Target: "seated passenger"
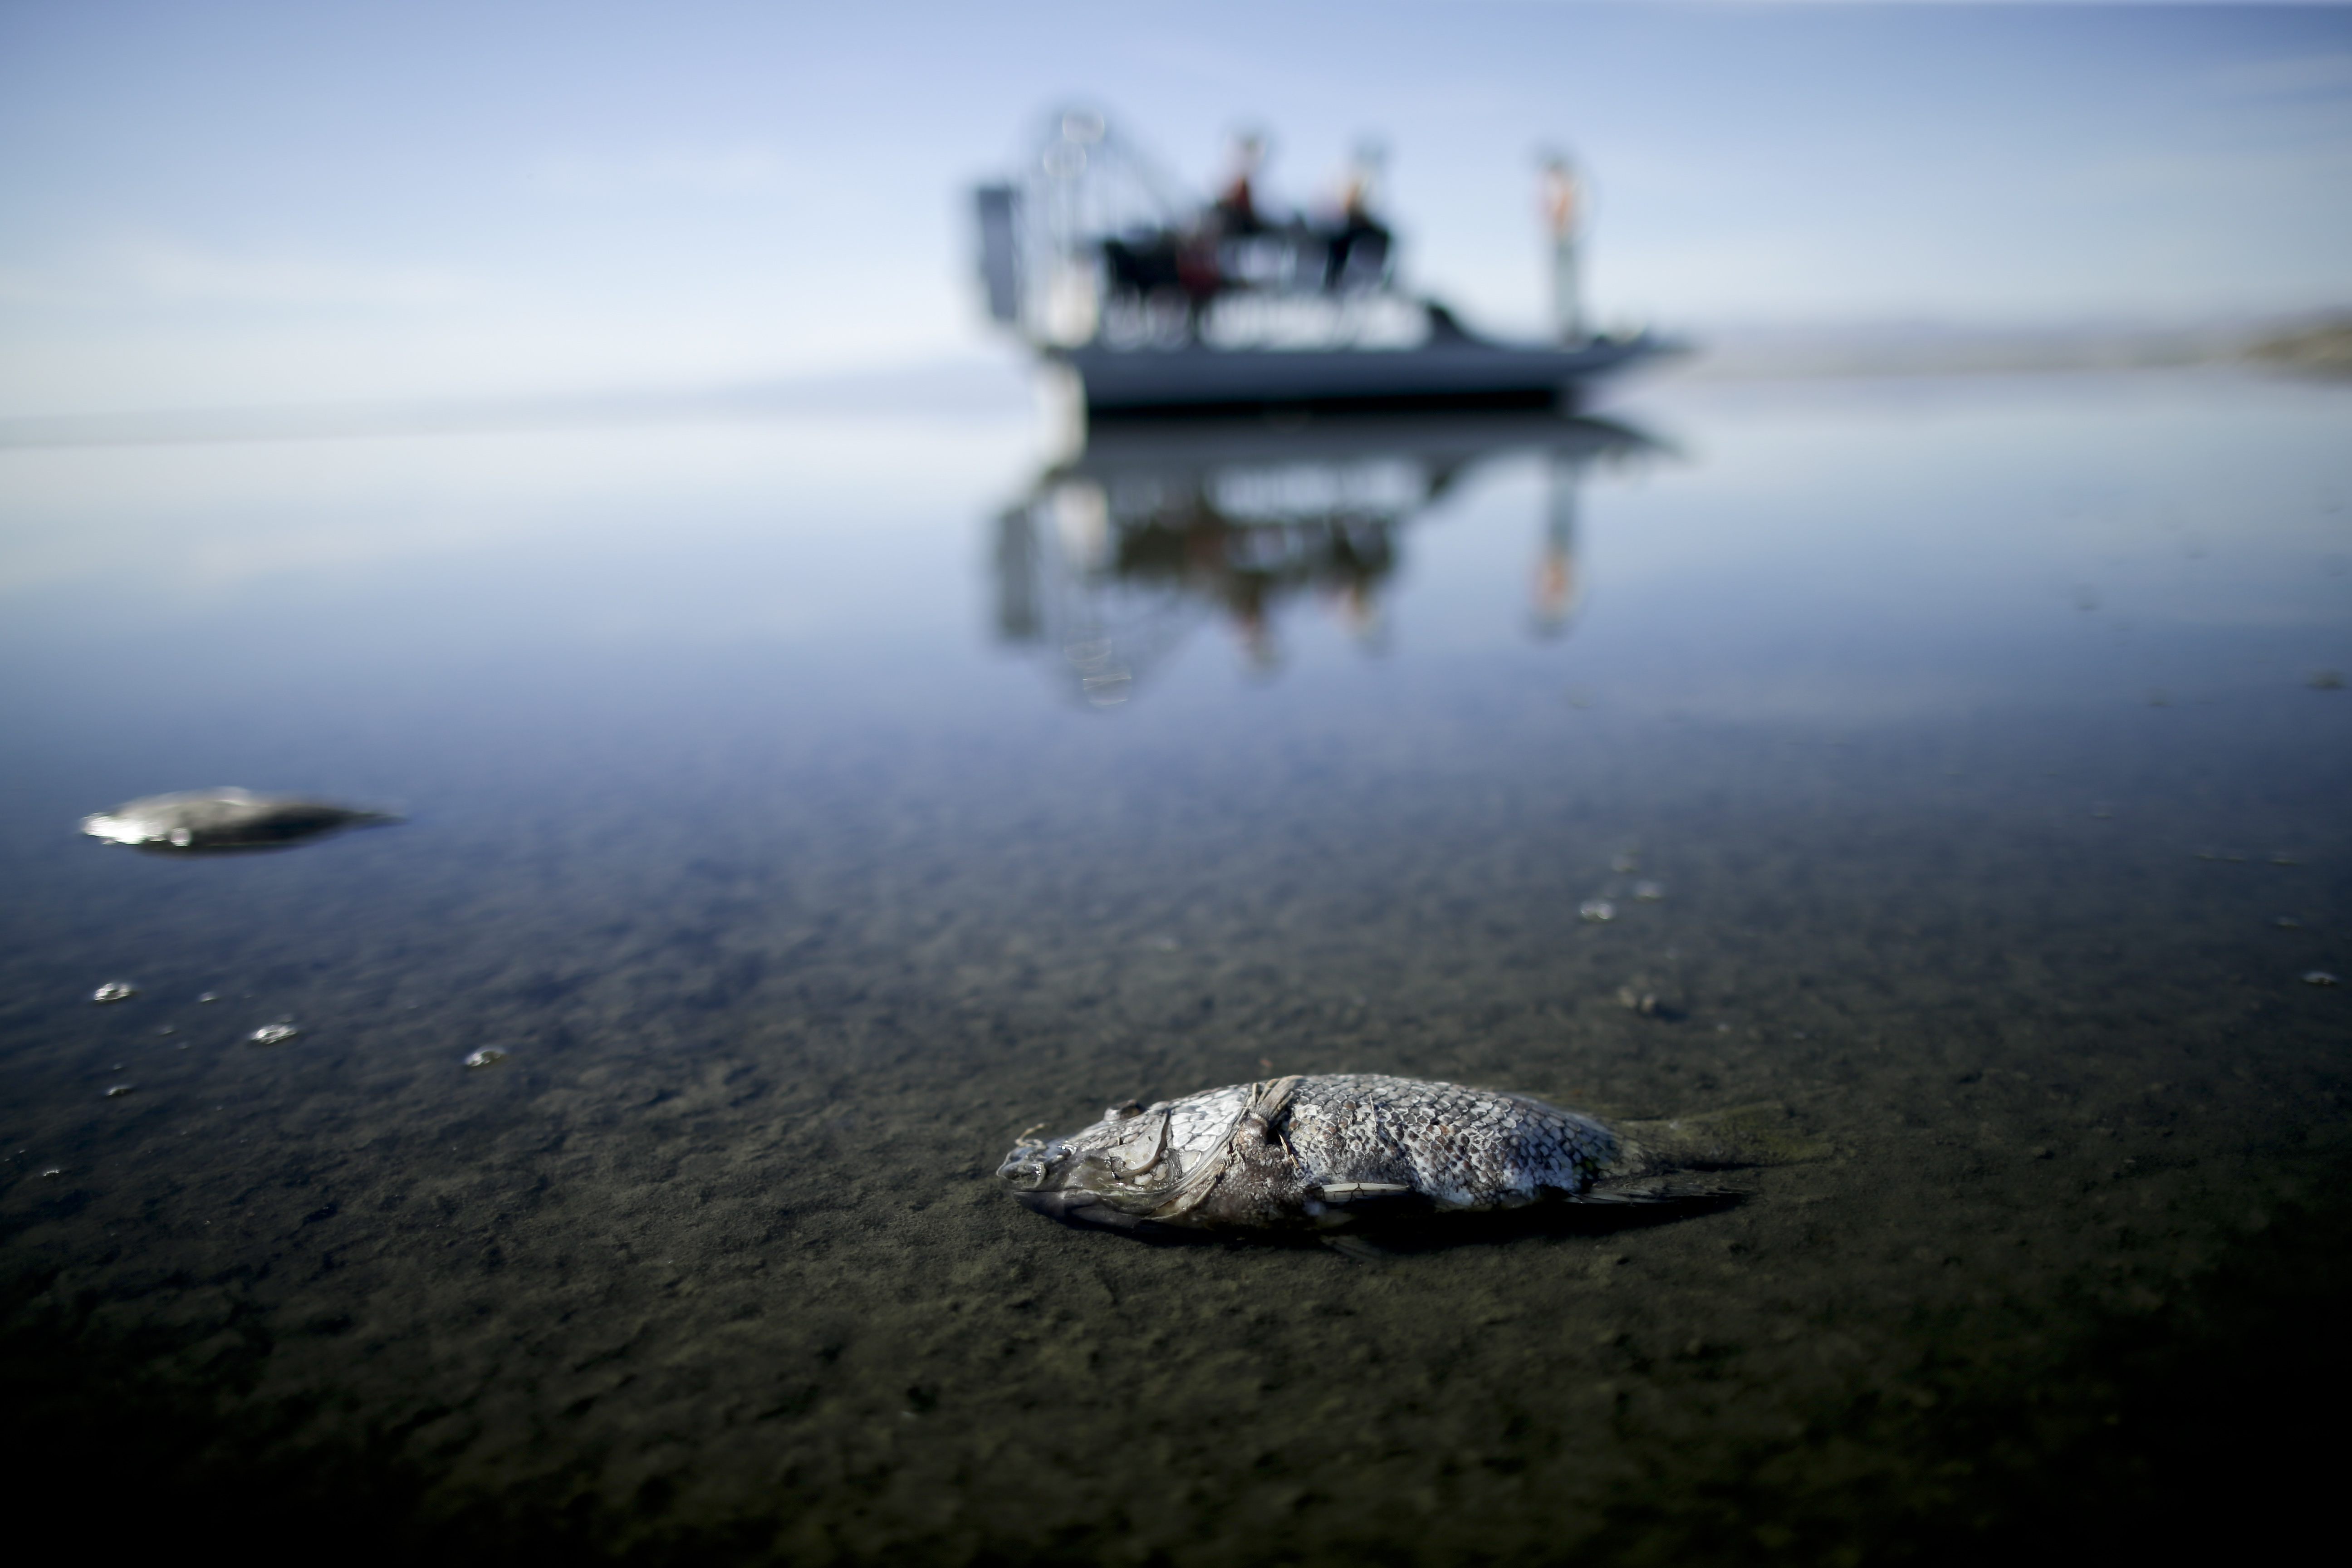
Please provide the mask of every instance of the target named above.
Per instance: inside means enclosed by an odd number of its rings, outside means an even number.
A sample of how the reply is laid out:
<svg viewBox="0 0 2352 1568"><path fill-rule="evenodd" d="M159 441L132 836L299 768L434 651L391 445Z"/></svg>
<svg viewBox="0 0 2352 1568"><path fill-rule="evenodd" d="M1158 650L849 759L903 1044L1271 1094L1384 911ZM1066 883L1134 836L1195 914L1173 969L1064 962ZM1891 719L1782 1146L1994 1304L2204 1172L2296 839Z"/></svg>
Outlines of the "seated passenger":
<svg viewBox="0 0 2352 1568"><path fill-rule="evenodd" d="M1223 237L1253 235L1263 231L1265 226L1257 210L1253 181L1265 162L1265 149L1263 137L1254 132L1237 136L1232 147L1231 176L1212 206L1210 215Z"/></svg>
<svg viewBox="0 0 2352 1568"><path fill-rule="evenodd" d="M1392 233L1371 215L1371 201L1381 159L1377 149L1360 148L1342 183L1339 225L1327 235L1323 288L1328 291L1375 285L1385 276Z"/></svg>

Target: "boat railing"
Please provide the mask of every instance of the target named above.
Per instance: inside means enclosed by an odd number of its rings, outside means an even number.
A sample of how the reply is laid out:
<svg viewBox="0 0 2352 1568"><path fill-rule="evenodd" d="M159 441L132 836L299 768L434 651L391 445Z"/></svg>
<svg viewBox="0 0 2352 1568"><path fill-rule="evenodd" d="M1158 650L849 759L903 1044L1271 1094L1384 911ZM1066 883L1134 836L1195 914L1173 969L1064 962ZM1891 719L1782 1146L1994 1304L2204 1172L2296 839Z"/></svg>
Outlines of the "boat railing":
<svg viewBox="0 0 2352 1568"><path fill-rule="evenodd" d="M1093 110L1069 110L1054 116L1020 179L982 186L976 194L982 248L981 269L990 315L1038 346L1069 347L1096 341L1124 348L1207 341L1218 302L1244 294L1302 304L1338 304L1396 292L1395 242L1388 228L1357 212L1323 224L1295 216L1269 222L1231 213L1188 192ZM1365 317L1360 309L1322 335L1347 337Z"/></svg>

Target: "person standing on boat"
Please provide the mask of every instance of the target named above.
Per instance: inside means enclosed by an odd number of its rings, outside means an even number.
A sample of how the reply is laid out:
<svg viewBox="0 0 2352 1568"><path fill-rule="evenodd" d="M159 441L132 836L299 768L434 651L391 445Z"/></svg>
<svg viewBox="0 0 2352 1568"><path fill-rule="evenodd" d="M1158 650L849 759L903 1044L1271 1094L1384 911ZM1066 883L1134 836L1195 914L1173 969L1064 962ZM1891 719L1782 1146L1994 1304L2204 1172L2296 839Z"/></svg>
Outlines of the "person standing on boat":
<svg viewBox="0 0 2352 1568"><path fill-rule="evenodd" d="M1556 152L1544 155L1541 165L1540 207L1552 241L1552 303L1556 331L1562 343L1579 343L1587 336L1580 295L1579 237L1583 217L1584 192L1582 177L1566 153Z"/></svg>

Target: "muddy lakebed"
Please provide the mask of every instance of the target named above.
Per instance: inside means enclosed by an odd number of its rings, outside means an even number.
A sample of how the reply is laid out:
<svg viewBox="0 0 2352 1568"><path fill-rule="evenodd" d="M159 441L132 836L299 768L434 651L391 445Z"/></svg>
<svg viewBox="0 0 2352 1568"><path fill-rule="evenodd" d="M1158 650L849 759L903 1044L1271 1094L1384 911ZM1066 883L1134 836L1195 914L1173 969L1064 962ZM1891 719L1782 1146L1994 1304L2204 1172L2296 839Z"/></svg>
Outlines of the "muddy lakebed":
<svg viewBox="0 0 2352 1568"><path fill-rule="evenodd" d="M0 1226L13 1475L165 1540L219 1527L393 1556L1077 1563L1931 1560L2048 1529L2148 1528L2274 1394L2341 1382L2342 1207L2351 939L2352 393L2225 371L1650 389L1587 423L1418 421L1099 433L1085 453L1052 452L1024 411L0 451L5 542ZM1619 1118L1780 1103L1829 1155L1752 1173L1742 1202L1661 1223L1617 1212L1415 1233L1363 1258L1313 1246L1150 1245L1026 1213L993 1174L1024 1130L1077 1128L1117 1103L1297 1073L1382 1073L1511 1089ZM178 859L82 840L77 820L137 796L229 784L368 804L404 821L271 852ZM2264 1415L2271 1478L2293 1477L2295 1429Z"/></svg>

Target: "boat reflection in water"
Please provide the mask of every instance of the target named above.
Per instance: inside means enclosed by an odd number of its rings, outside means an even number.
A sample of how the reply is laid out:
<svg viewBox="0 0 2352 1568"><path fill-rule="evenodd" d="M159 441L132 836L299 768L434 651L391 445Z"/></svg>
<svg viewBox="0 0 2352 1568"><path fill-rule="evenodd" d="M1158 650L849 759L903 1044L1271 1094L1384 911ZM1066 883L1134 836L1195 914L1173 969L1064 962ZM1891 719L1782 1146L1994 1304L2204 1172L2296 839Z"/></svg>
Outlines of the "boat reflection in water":
<svg viewBox="0 0 2352 1568"><path fill-rule="evenodd" d="M1045 471L1027 496L997 520L997 626L1004 640L1053 649L1057 676L1094 706L1118 705L1202 621L1222 616L1234 626L1249 668L1268 675L1281 663L1276 615L1285 602L1314 595L1328 600L1360 643L1375 651L1384 644L1384 592L1398 569L1405 526L1459 489L1469 473L1508 458L1539 457L1548 465L1548 490L1538 531L1529 624L1535 636L1559 637L1571 626L1582 595L1577 563L1578 490L1591 467L1660 449L1651 438L1625 425L1540 413L1507 414L1325 416L1287 429L1265 420L1098 423L1080 454Z"/></svg>

